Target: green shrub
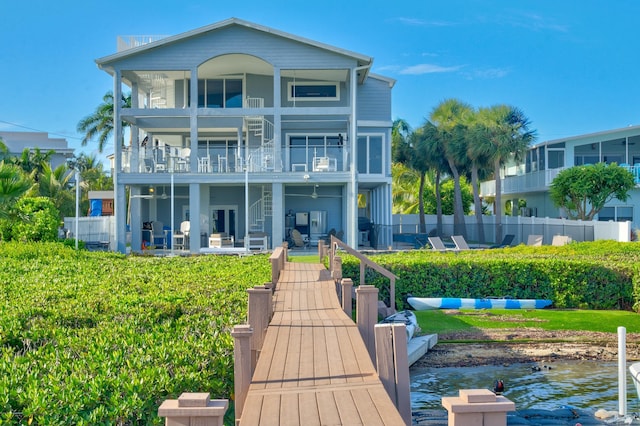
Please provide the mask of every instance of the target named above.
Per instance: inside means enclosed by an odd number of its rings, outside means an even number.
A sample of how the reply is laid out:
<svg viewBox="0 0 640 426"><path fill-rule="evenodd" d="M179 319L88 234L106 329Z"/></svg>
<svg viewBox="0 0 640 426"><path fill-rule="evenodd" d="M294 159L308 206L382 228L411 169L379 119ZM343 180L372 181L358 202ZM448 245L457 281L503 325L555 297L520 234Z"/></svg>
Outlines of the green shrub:
<svg viewBox="0 0 640 426"><path fill-rule="evenodd" d="M424 250L372 256L372 260L393 272L399 278L396 282L396 305L402 308L408 294L419 297L467 297L474 298L491 297L538 298L551 299L557 308L614 309L631 309L640 298L640 281L636 264L640 258L640 245L633 243L596 242L575 244L559 247L527 247L523 246L499 250L477 250L455 253L438 253ZM376 285L380 290L382 299L388 302L389 294L389 281L372 270L366 271L365 283ZM343 260L343 275L359 282L359 262L355 257L344 255Z"/></svg>
<svg viewBox="0 0 640 426"><path fill-rule="evenodd" d="M18 200L9 219L4 219L1 227L2 235L2 239L6 241L13 240L24 242L54 241L58 238L59 212L51 200L45 197L24 197Z"/></svg>
<svg viewBox="0 0 640 426"><path fill-rule="evenodd" d="M163 400L177 397L183 392L210 392L213 398L230 398L233 392L233 343L229 330L234 324L246 323L247 288L270 280L270 265L266 255L246 257L208 256L161 258L146 256L125 256L113 253L77 251L58 243L23 244L0 242L0 423L65 424L162 424L156 409Z"/></svg>

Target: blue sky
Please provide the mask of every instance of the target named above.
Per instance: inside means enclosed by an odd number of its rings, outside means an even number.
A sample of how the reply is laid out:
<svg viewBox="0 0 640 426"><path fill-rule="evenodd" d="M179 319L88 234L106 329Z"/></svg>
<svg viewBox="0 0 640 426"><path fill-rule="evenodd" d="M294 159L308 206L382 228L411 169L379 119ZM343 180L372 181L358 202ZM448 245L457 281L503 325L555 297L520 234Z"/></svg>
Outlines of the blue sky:
<svg viewBox="0 0 640 426"><path fill-rule="evenodd" d="M66 137L72 147L90 153L96 150L97 142L81 148L76 126L80 119L94 110L113 83L110 77L96 67L94 59L115 53L117 35L173 35L229 18L235 17L374 57L373 72L398 80L393 91L393 118L402 118L417 128L441 100L454 97L478 107L504 103L519 107L528 116L542 141L640 124L640 32L637 24L640 8L638 0L597 1L593 0L527 0L515 1L463 0L431 1L327 0L320 2L271 0L215 1L112 0L108 2L69 0L0 1L0 130L42 130L56 137Z"/></svg>

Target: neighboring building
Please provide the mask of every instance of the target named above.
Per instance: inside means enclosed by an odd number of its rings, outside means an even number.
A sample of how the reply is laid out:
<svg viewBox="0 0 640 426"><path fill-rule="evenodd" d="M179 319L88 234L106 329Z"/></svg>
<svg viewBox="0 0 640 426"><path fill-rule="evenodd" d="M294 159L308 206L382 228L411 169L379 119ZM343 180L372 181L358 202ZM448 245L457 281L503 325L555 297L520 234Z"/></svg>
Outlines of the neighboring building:
<svg viewBox="0 0 640 426"><path fill-rule="evenodd" d="M50 138L47 132L26 132L0 131L0 139L8 149L10 155L19 157L25 149L33 150L38 147L43 154L49 151L54 151L50 161L51 167L54 169L60 165L66 163L67 159L73 157L74 150L68 147L67 139L59 138Z"/></svg>
<svg viewBox="0 0 640 426"><path fill-rule="evenodd" d="M626 167L635 175L636 185L640 184L640 126L630 126L625 128L548 141L532 146L528 151L523 164L509 164L502 169L502 201L512 200L512 205L518 205L518 200L525 200L527 205L514 213L525 216L548 217L554 218L567 216L550 199L549 188L556 175L562 170L576 165L593 164L598 162L613 163ZM630 197L625 203L615 199L600 211L597 218L602 221L632 221L634 230L640 222L640 188L636 187L630 193ZM481 183L481 197L495 196L495 180Z"/></svg>
<svg viewBox="0 0 640 426"><path fill-rule="evenodd" d="M224 232L238 244L248 234L268 235L269 247L279 246L296 227L313 242L332 229L343 232L345 241L354 246L358 244L358 216L367 216L374 224L391 225L391 93L395 80L370 73L373 58L234 18L167 38L131 37L121 41L122 50L96 61L99 67L113 76L115 100L120 98L126 85L132 92L132 108L115 108L114 140L122 140L121 119L131 125L131 140L123 147L116 143L114 161L116 235L118 251L125 251L126 231L130 226L132 248L136 251L142 248L144 223L163 223L165 230L179 229L181 222L190 220L190 251L195 252L208 245L208 234ZM391 235L378 235L378 243L386 247ZM126 188L130 188L131 200L125 200Z"/></svg>

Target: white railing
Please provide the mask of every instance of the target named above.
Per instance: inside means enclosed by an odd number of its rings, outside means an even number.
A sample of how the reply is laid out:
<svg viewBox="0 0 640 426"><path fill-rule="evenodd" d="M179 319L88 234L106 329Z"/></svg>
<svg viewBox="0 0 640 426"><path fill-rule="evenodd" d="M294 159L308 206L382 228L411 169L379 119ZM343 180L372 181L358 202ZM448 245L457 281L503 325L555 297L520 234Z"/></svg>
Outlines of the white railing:
<svg viewBox="0 0 640 426"><path fill-rule="evenodd" d="M167 37L167 35L130 35L126 36L117 36L117 52L119 52L143 45L151 43Z"/></svg>
<svg viewBox="0 0 640 426"><path fill-rule="evenodd" d="M509 176L501 179L502 187L502 194L509 194L533 191L540 191L547 190L558 173L565 168L552 169L534 172L516 176ZM480 191L482 196L495 196L495 180L481 182Z"/></svg>
<svg viewBox="0 0 640 426"><path fill-rule="evenodd" d="M246 96L245 108L264 108L264 98L257 98Z"/></svg>

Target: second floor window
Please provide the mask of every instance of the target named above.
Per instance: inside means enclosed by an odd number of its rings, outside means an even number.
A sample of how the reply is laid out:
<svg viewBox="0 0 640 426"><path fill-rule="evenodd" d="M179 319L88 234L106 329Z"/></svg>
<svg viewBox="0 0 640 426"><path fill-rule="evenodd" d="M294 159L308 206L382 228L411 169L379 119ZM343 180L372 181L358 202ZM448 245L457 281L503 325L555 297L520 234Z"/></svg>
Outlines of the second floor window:
<svg viewBox="0 0 640 426"><path fill-rule="evenodd" d="M326 101L330 101L339 100L340 96L339 89L339 84L334 82L288 82L288 101L315 101L319 100Z"/></svg>
<svg viewBox="0 0 640 426"><path fill-rule="evenodd" d="M198 107L203 108L242 108L243 96L242 88L243 84L242 79L230 79L202 79L198 80Z"/></svg>
<svg viewBox="0 0 640 426"><path fill-rule="evenodd" d="M383 149L382 136L373 135L371 136L359 136L357 140L358 144L357 160L358 172L362 174L383 174Z"/></svg>

